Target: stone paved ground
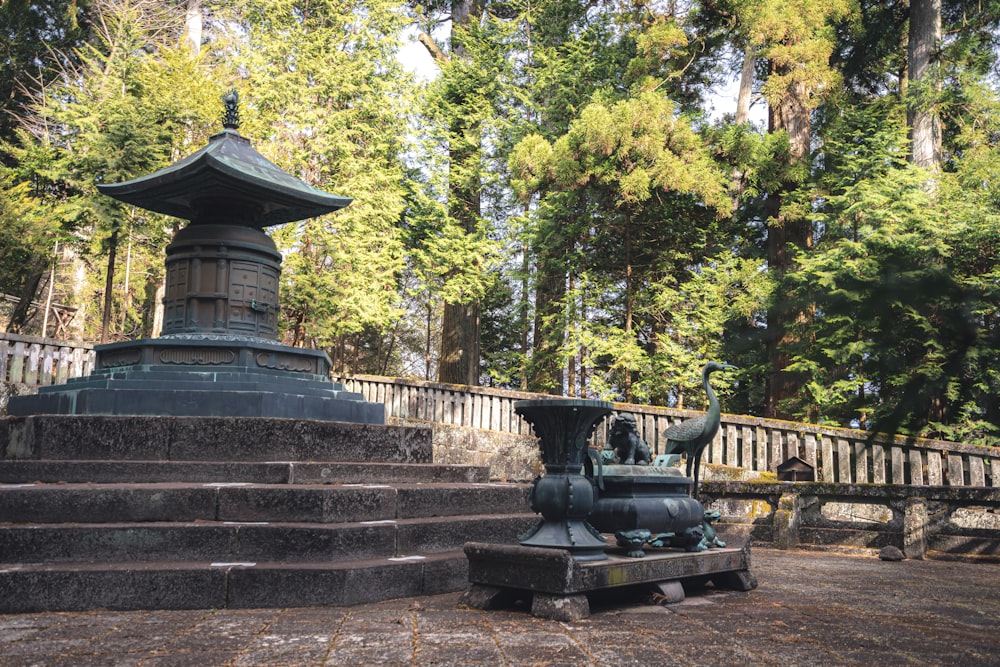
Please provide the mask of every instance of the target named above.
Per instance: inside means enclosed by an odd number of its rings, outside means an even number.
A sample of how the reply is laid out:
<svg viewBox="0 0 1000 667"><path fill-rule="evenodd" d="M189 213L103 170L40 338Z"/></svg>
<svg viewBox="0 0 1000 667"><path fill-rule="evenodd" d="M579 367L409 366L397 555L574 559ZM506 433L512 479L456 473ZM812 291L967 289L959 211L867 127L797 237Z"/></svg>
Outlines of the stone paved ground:
<svg viewBox="0 0 1000 667"><path fill-rule="evenodd" d="M571 623L535 619L522 609L486 612L457 608L458 594L394 601L349 608L48 613L0 616L0 665L141 666L282 665L488 666L743 665L775 666L810 665L1000 665L1000 565L926 561L883 562L874 557L755 549L751 557L760 588L748 593L705 590L669 607L609 601L596 606L591 618Z"/></svg>

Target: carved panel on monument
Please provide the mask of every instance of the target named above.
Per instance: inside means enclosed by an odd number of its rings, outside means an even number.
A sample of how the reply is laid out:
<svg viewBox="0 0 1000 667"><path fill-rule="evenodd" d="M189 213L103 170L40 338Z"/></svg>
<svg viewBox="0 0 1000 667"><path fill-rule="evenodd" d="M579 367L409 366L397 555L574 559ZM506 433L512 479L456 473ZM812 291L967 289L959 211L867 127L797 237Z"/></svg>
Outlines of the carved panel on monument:
<svg viewBox="0 0 1000 667"><path fill-rule="evenodd" d="M232 364L237 357L233 350L222 348L203 348L181 347L179 348L168 348L161 351L159 355L160 361L165 364L200 365L221 365Z"/></svg>
<svg viewBox="0 0 1000 667"><path fill-rule="evenodd" d="M269 266L252 262L232 261L230 269L228 330L264 337L277 337L277 304L278 272Z"/></svg>
<svg viewBox="0 0 1000 667"><path fill-rule="evenodd" d="M287 354L277 353L259 353L256 358L257 364L262 367L266 368L296 372L311 373L318 374L315 361L310 358Z"/></svg>
<svg viewBox="0 0 1000 667"><path fill-rule="evenodd" d="M141 351L138 349L128 349L124 350L103 352L98 355L98 369L113 368L117 368L135 365L139 363L141 359Z"/></svg>

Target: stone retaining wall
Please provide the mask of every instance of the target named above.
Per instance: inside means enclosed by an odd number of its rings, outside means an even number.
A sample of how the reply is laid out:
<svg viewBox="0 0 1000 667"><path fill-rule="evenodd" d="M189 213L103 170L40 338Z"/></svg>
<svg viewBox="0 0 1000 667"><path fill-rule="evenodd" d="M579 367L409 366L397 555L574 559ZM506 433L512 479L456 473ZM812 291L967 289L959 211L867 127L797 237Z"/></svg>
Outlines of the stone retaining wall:
<svg viewBox="0 0 1000 667"><path fill-rule="evenodd" d="M532 435L522 435L482 429L414 420L395 420L395 423L432 428L433 462L437 464L457 464L489 466L491 480L505 482L518 482L531 481L543 472L537 438Z"/></svg>

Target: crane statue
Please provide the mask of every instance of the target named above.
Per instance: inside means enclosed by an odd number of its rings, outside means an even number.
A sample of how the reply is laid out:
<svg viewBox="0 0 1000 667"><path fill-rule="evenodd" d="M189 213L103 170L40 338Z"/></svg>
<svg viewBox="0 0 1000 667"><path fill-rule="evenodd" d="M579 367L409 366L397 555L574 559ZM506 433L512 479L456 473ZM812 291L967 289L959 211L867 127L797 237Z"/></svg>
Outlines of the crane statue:
<svg viewBox="0 0 1000 667"><path fill-rule="evenodd" d="M671 426L665 430L663 435L667 441L665 454L686 453L686 475L693 478L693 483L691 496L697 500L700 463L702 454L705 448L714 438L720 427L721 413L717 398L709 382L709 375L715 371L736 369L738 367L728 364L712 361L704 366L702 373L703 384L709 403L706 414Z"/></svg>

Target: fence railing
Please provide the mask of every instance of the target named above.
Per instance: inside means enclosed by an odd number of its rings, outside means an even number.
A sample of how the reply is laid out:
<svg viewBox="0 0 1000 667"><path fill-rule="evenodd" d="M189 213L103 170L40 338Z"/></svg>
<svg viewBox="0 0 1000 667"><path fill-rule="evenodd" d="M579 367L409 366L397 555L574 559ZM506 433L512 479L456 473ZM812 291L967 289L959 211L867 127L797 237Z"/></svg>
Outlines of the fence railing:
<svg viewBox="0 0 1000 667"><path fill-rule="evenodd" d="M94 363L94 353L91 345L76 341L62 341L4 333L0 333L0 382L25 385L31 388L61 383L72 377L78 377L90 373Z"/></svg>
<svg viewBox="0 0 1000 667"><path fill-rule="evenodd" d="M897 436L872 436L869 432L726 414L714 442L705 450L703 461L757 471L774 472L779 464L795 456L814 466L818 481L842 483L905 484L939 486L1000 486L1000 448ZM531 434L530 426L513 411L516 400L544 398L548 396L514 391L361 375L339 378L347 389L361 393L367 400L385 404L388 416L404 419L415 419L520 434ZM92 372L95 354L89 344L0 333L0 382L36 387L54 384ZM662 434L669 425L703 414L696 411L618 403L615 411L634 415L641 436L657 455L667 446ZM595 435L598 446L606 442L611 423L608 419Z"/></svg>
<svg viewBox="0 0 1000 667"><path fill-rule="evenodd" d="M763 472L775 472L778 465L795 456L815 467L817 481L860 484L902 484L942 486L1000 486L1000 448L898 436L876 436L864 431L724 414L719 434L703 454L703 461ZM363 394L368 401L385 403L388 416L481 428L518 434L531 434L530 426L514 412L513 405L517 400L542 398L547 396L514 391L359 375L337 379L349 390ZM617 403L616 412L634 414L640 434L656 455L667 446L662 434L669 425L703 414L695 411ZM597 445L605 444L611 423L608 419L596 434Z"/></svg>

